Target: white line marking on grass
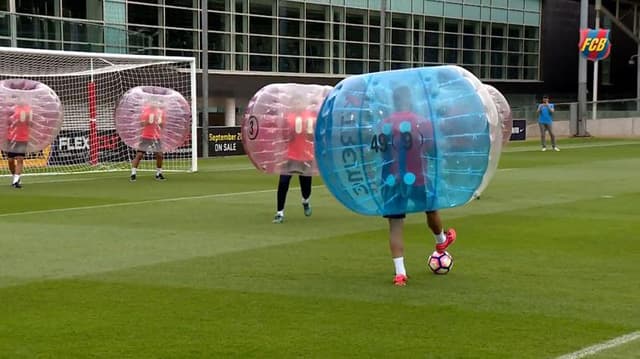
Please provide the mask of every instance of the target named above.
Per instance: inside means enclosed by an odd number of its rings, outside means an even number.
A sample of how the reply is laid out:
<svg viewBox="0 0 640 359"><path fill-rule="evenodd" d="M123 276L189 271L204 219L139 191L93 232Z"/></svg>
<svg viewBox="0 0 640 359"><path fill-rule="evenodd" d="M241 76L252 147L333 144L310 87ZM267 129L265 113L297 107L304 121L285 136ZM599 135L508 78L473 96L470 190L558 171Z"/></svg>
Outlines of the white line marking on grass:
<svg viewBox="0 0 640 359"><path fill-rule="evenodd" d="M277 192L277 189L270 189L268 190L249 191L241 192L221 193L205 195L168 198L140 201L125 202L88 206L61 208L42 210L7 213L0 214L0 218L24 215L52 213L100 209L119 207L142 205L146 204L157 203L175 202L189 200L220 198L246 195ZM324 186L312 186L312 188L320 188ZM293 187L290 189L299 189L299 187Z"/></svg>
<svg viewBox="0 0 640 359"><path fill-rule="evenodd" d="M640 331L636 331L622 336L620 336L608 341L584 348L578 351L560 356L555 359L577 359L592 355L602 351L622 345L638 339L640 339Z"/></svg>
<svg viewBox="0 0 640 359"><path fill-rule="evenodd" d="M610 195L602 195L601 198L606 199L610 199L615 197L611 195Z"/></svg>

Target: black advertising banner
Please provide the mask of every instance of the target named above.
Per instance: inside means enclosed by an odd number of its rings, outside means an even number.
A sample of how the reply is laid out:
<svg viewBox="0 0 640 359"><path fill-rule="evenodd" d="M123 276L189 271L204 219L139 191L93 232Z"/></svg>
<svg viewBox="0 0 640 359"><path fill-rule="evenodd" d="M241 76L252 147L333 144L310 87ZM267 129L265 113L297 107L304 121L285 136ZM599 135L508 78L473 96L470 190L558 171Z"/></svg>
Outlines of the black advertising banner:
<svg viewBox="0 0 640 359"><path fill-rule="evenodd" d="M526 140L526 133L527 121L525 120L513 120L513 125L511 137L510 136L510 141L522 141Z"/></svg>
<svg viewBox="0 0 640 359"><path fill-rule="evenodd" d="M62 130L51 145L51 153L49 157L48 165L52 166L85 163L89 163L90 146L88 130ZM97 137L100 164L102 162L121 161L122 158L127 158L127 147L121 140L115 130L100 130Z"/></svg>
<svg viewBox="0 0 640 359"><path fill-rule="evenodd" d="M237 126L231 127L209 127L208 138L209 156L228 156L243 155L245 154L241 138L241 127Z"/></svg>

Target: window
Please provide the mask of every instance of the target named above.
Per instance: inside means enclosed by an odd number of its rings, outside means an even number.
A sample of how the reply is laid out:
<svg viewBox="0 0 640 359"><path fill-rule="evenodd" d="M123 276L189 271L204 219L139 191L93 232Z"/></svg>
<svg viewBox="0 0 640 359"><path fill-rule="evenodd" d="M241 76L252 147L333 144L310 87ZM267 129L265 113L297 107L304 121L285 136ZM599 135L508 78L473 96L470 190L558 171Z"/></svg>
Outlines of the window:
<svg viewBox="0 0 640 359"><path fill-rule="evenodd" d="M251 34L261 34L272 35L273 33L272 22L272 18L257 17L253 16L250 19L250 30L249 28Z"/></svg>
<svg viewBox="0 0 640 359"><path fill-rule="evenodd" d="M165 0L165 5L176 6L187 7L194 8L198 6L198 2L194 2L194 0Z"/></svg>
<svg viewBox="0 0 640 359"><path fill-rule="evenodd" d="M48 40L61 40L61 23L59 20L55 20L25 15L19 15L16 17L17 37Z"/></svg>
<svg viewBox="0 0 640 359"><path fill-rule="evenodd" d="M326 39L328 36L326 32L326 26L329 26L323 23L313 22L307 22L306 25L306 37L308 38Z"/></svg>
<svg viewBox="0 0 640 359"><path fill-rule="evenodd" d="M228 34L214 33L208 33L208 49L216 51L230 51L230 38Z"/></svg>
<svg viewBox="0 0 640 359"><path fill-rule="evenodd" d="M251 55L249 63L249 71L273 71L273 64L274 60L272 56L256 55Z"/></svg>
<svg viewBox="0 0 640 359"><path fill-rule="evenodd" d="M85 19L94 20L103 20L103 5L102 0L88 0L84 1L70 0L62 0L62 16L65 17Z"/></svg>
<svg viewBox="0 0 640 359"><path fill-rule="evenodd" d="M327 57L328 54L327 54L325 42L321 41L313 41L307 40L306 43L306 56L321 57Z"/></svg>
<svg viewBox="0 0 640 359"><path fill-rule="evenodd" d="M208 12L208 29L218 31L228 31L229 21L229 15L221 13L213 12ZM237 32L242 32L241 30Z"/></svg>
<svg viewBox="0 0 640 359"><path fill-rule="evenodd" d="M300 22L294 20L282 19L279 22L279 35L282 36L299 37L301 34L301 29Z"/></svg>
<svg viewBox="0 0 640 359"><path fill-rule="evenodd" d="M324 73L328 70L327 67L327 61L322 59L306 59L306 72L309 73Z"/></svg>
<svg viewBox="0 0 640 359"><path fill-rule="evenodd" d="M162 12L162 9L157 7L152 7L144 5L128 4L128 19L130 24L153 25L157 26L161 25L160 20Z"/></svg>
<svg viewBox="0 0 640 359"><path fill-rule="evenodd" d="M38 15L55 16L60 16L59 2L56 0L16 0L16 11L19 13L34 14Z"/></svg>
<svg viewBox="0 0 640 359"><path fill-rule="evenodd" d="M279 42L279 54L290 55L300 55L300 45L301 41L297 39L280 39Z"/></svg>
<svg viewBox="0 0 640 359"><path fill-rule="evenodd" d="M250 52L253 53L272 54L273 46L273 41L271 37L251 36L250 39Z"/></svg>
<svg viewBox="0 0 640 359"><path fill-rule="evenodd" d="M301 68L300 67L300 59L295 57L279 57L278 62L278 71L283 72L300 72Z"/></svg>
<svg viewBox="0 0 640 359"><path fill-rule="evenodd" d="M194 49L194 32L190 31L178 30L169 29L165 31L166 41L166 47L169 48L190 49Z"/></svg>
<svg viewBox="0 0 640 359"><path fill-rule="evenodd" d="M250 6L249 11L251 14L272 16L273 14L273 6L274 2L273 1L265 0L251 0L250 2Z"/></svg>
<svg viewBox="0 0 640 359"><path fill-rule="evenodd" d="M198 20L195 11L179 9L166 9L166 26L173 27L193 29L196 28Z"/></svg>
<svg viewBox="0 0 640 359"><path fill-rule="evenodd" d="M229 0L208 0L207 6L208 10L227 11L229 11ZM239 12L242 12L237 10L239 9L235 9Z"/></svg>

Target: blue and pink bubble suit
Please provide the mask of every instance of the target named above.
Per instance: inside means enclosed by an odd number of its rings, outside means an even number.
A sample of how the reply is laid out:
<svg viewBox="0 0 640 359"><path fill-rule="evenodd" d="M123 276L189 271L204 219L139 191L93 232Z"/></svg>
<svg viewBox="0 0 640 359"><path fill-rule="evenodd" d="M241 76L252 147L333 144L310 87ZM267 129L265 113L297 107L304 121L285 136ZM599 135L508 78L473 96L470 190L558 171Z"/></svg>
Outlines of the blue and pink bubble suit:
<svg viewBox="0 0 640 359"><path fill-rule="evenodd" d="M503 134L497 107L487 88L471 73L457 66L434 67L382 72L349 77L340 82L325 100L318 116L315 137L316 162L325 183L332 194L345 206L355 212L366 215L388 215L429 211L460 206L479 196L483 183L488 183L497 165Z"/></svg>
<svg viewBox="0 0 640 359"><path fill-rule="evenodd" d="M318 170L315 159L314 142L314 136L317 114L327 94L333 89L329 86L296 84L271 84L264 87L257 92L250 101L244 115L241 129L243 146L250 159L257 169L269 174L300 175L311 176L318 175Z"/></svg>
<svg viewBox="0 0 640 359"><path fill-rule="evenodd" d="M31 153L40 151L50 145L59 132L63 121L63 109L61 101L55 92L45 84L40 82L26 79L7 79L0 82L0 149L7 152Z"/></svg>
<svg viewBox="0 0 640 359"><path fill-rule="evenodd" d="M191 134L191 125L192 117L190 104L178 91L168 88L153 86L138 86L127 91L120 100L115 111L115 123L117 132L125 144L134 149L142 151L163 152L172 152L184 144ZM150 148L150 140L157 140L161 148Z"/></svg>

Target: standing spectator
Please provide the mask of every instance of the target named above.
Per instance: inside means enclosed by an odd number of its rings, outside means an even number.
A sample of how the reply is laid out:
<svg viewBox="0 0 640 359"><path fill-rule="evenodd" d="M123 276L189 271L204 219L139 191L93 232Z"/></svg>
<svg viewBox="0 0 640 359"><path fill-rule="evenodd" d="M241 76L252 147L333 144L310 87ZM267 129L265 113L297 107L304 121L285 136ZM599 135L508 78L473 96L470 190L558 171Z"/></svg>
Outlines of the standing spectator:
<svg viewBox="0 0 640 359"><path fill-rule="evenodd" d="M560 151L556 144L555 136L552 129L553 123L553 115L555 111L555 105L549 102L549 97L545 94L542 99L542 103L538 105L537 111L540 130L541 139L542 151L546 151L546 133L548 130L551 140L552 148L556 151Z"/></svg>

